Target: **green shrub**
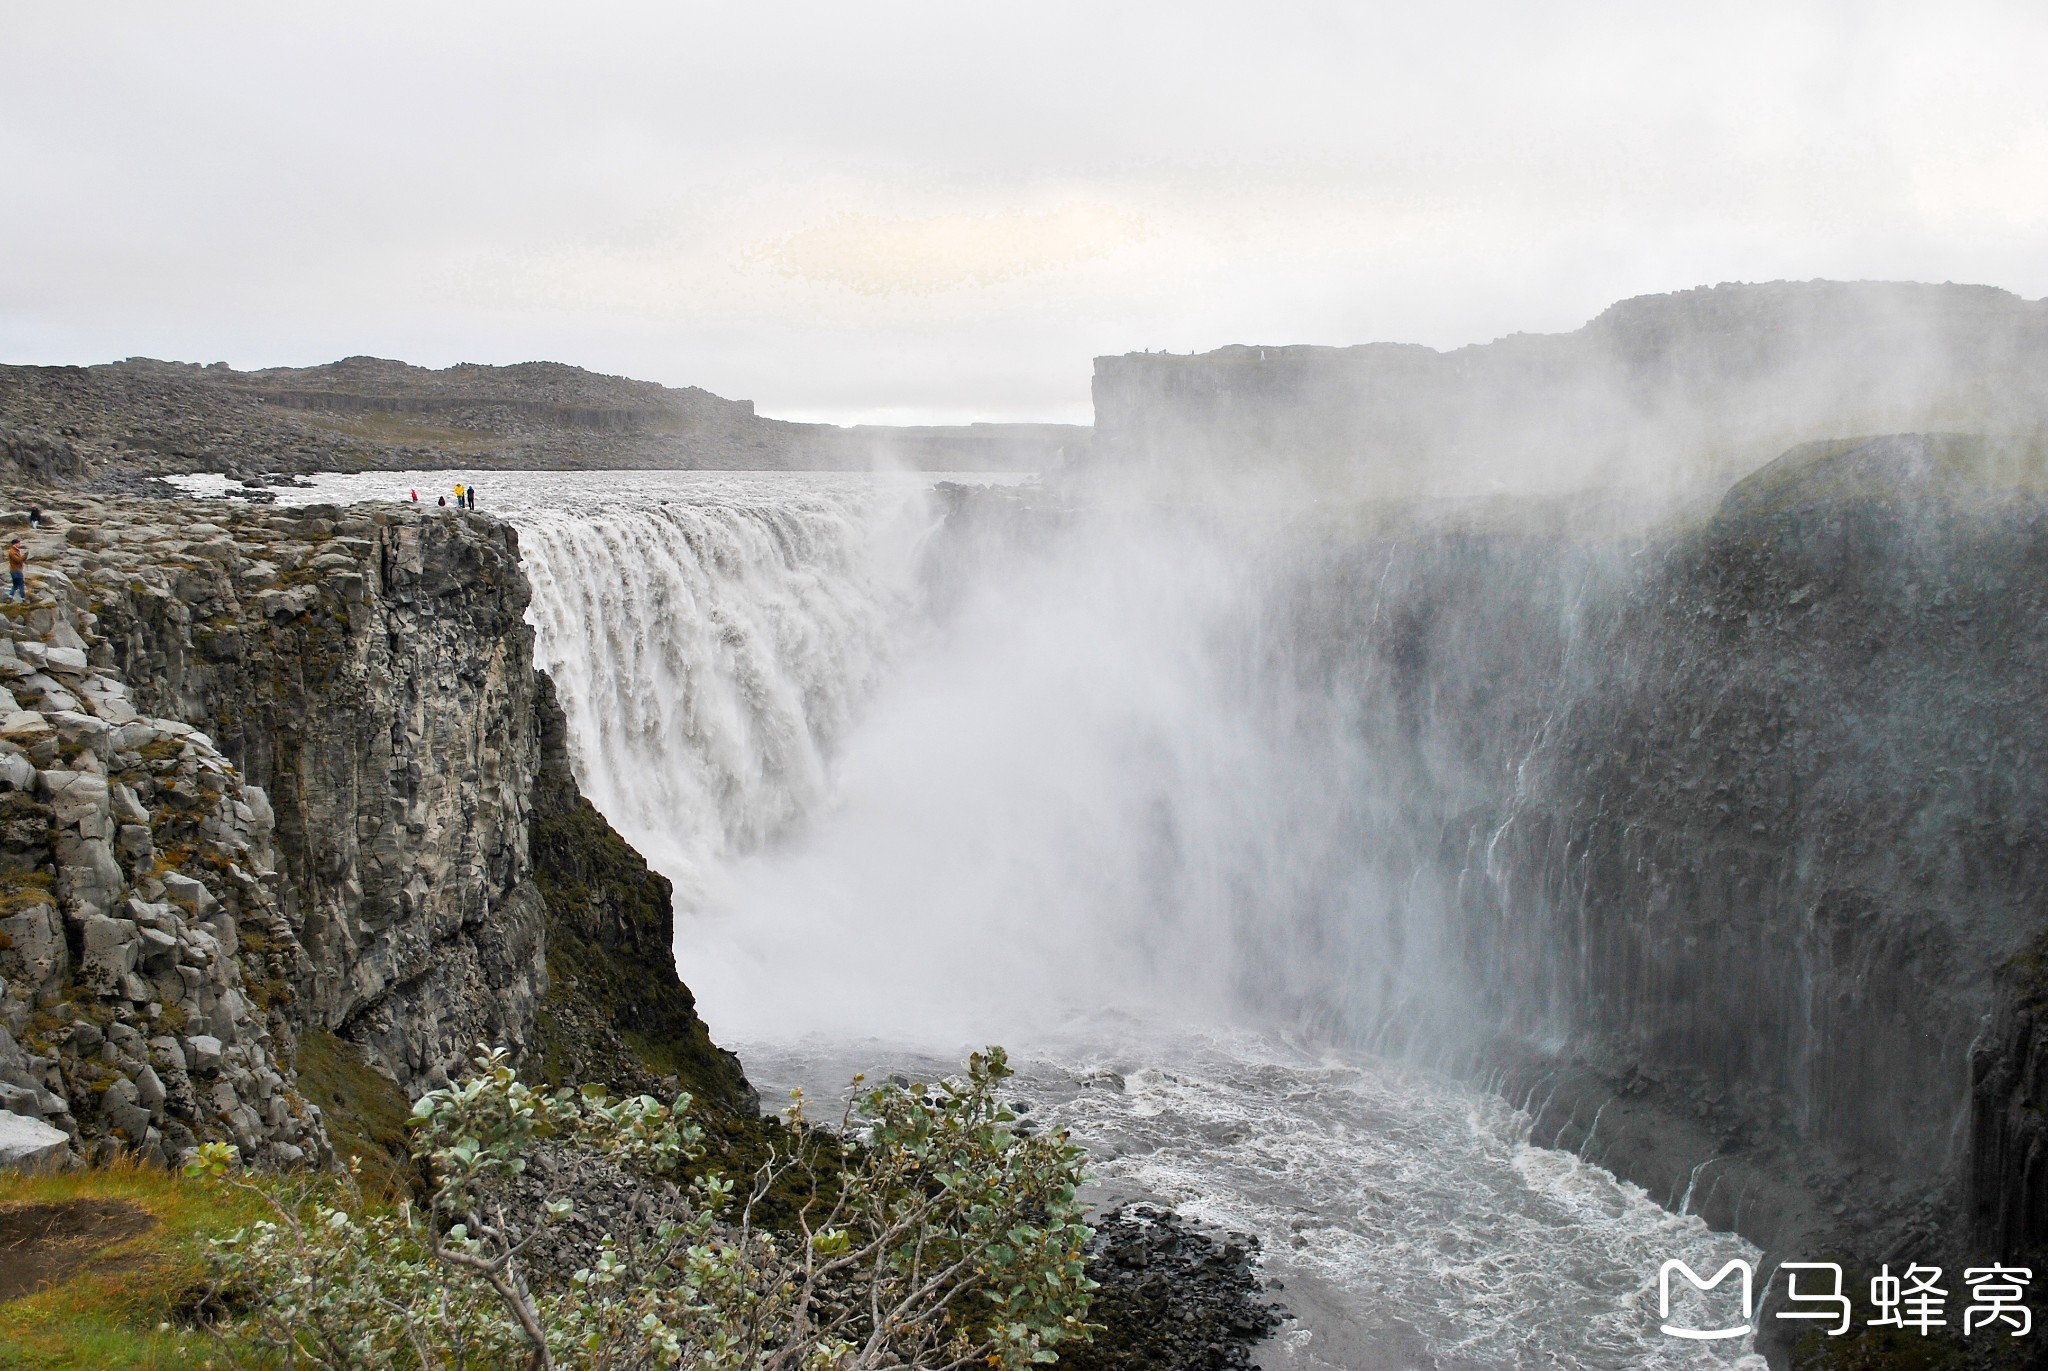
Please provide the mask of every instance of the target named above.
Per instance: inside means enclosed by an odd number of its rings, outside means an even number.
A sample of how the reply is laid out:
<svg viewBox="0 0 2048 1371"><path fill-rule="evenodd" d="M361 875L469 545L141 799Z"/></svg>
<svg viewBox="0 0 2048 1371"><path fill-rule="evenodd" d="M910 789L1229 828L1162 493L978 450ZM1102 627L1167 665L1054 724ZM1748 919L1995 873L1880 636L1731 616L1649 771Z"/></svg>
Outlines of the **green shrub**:
<svg viewBox="0 0 2048 1371"><path fill-rule="evenodd" d="M193 1172L264 1197L273 1216L215 1244L217 1325L230 1358L327 1368L658 1368L854 1371L882 1366L1019 1368L1056 1361L1059 1344L1084 1336L1091 1283L1083 1270L1079 1150L1060 1137L1023 1137L997 1091L1010 1072L999 1047L969 1058L966 1077L931 1089L887 1086L857 1096L836 1133L807 1123L798 1097L785 1140L743 1187L711 1171L695 1175L669 1218L611 1234L595 1262L563 1283L536 1279L523 1260L541 1225L568 1217L573 1201L554 1195L538 1215L506 1215L502 1183L525 1172L534 1145L548 1139L594 1154L657 1185L703 1154L701 1130L687 1119L688 1095L667 1106L648 1096L612 1100L596 1089L546 1093L523 1084L501 1051L484 1051L472 1077L422 1098L412 1110L413 1151L430 1186L426 1203L379 1210L330 1181L247 1178L227 1145L202 1147ZM755 1206L796 1183L807 1196L788 1227L763 1227Z"/></svg>

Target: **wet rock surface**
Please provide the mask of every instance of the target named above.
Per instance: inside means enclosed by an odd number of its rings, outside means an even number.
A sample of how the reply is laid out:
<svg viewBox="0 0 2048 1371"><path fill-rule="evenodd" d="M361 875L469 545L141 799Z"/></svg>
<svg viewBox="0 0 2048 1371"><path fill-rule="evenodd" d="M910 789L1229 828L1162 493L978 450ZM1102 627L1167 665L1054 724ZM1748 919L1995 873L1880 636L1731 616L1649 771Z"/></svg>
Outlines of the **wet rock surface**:
<svg viewBox="0 0 2048 1371"><path fill-rule="evenodd" d="M1284 1323L1286 1308L1269 1300L1256 1270L1259 1242L1251 1236L1208 1230L1160 1208L1138 1205L1106 1212L1090 1220L1097 1234L1088 1247L1088 1271L1099 1284L1089 1318L1105 1328L1090 1345L1061 1349L1060 1365L1082 1371L1134 1371L1138 1368L1163 1368L1169 1371L1216 1371L1253 1366L1253 1348Z"/></svg>

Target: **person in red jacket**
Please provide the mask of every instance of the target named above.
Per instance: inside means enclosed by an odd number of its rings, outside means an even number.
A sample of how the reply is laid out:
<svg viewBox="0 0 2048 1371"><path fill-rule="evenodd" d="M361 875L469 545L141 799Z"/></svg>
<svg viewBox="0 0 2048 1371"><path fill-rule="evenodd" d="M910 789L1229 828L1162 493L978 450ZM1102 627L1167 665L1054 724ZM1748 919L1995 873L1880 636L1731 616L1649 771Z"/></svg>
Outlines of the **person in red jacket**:
<svg viewBox="0 0 2048 1371"><path fill-rule="evenodd" d="M26 601L25 568L27 556L24 546L19 539L15 539L8 545L7 554L11 580L10 599L20 601Z"/></svg>

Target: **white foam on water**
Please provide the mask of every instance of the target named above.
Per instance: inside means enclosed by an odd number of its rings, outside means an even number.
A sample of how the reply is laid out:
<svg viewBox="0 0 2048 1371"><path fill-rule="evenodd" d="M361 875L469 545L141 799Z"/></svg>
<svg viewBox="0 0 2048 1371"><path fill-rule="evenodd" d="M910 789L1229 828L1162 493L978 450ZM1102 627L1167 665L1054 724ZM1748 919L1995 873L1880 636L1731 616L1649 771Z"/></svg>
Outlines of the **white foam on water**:
<svg viewBox="0 0 2048 1371"><path fill-rule="evenodd" d="M1287 655L1255 555L1212 531L1127 521L963 593L943 626L923 612L916 557L934 522L928 478L806 473L482 473L482 498L521 532L540 662L557 680L580 782L609 819L678 885L678 961L719 1040L740 1046L757 1083L832 1085L853 1069L944 1070L968 1044L1007 1040L1023 1065L1018 1087L1089 1147L1100 1195L1161 1198L1203 1219L1258 1234L1304 1318L1266 1349L1269 1365L1612 1368L1726 1366L1749 1353L1744 1344L1691 1344L1657 1333L1655 1276L1668 1257L1705 1272L1753 1251L1568 1154L1528 1146L1528 1120L1495 1097L1372 1057L1317 1048L1258 1027L1263 1007L1336 995L1365 973L1386 1006L1429 994L1427 901L1376 884L1360 835L1390 830L1384 791L1322 701L1266 668ZM279 493L288 502L385 498L442 489L453 473L370 473Z"/></svg>
<svg viewBox="0 0 2048 1371"><path fill-rule="evenodd" d="M1119 1016L1097 1017L1073 1028L1074 1040L1033 1046L1015 1057L1015 1090L1037 1127L1067 1129L1087 1150L1097 1203L1153 1202L1262 1240L1265 1274L1287 1287L1279 1297L1310 1317L1276 1337L1267 1365L1614 1368L1730 1367L1752 1354L1749 1338L1705 1345L1661 1334L1656 1285L1662 1262L1674 1258L1709 1276L1730 1259L1757 1260L1753 1245L1660 1208L1643 1190L1567 1153L1528 1145L1529 1116L1490 1094L1371 1056L1316 1049L1272 1035L1169 1027ZM751 1044L748 1065L765 1090L801 1085L814 1102L830 1100L854 1071L943 1075L958 1065L893 1044ZM1310 1310L1294 1292L1314 1290L1338 1308ZM1676 1311L1712 1316L1689 1300Z"/></svg>

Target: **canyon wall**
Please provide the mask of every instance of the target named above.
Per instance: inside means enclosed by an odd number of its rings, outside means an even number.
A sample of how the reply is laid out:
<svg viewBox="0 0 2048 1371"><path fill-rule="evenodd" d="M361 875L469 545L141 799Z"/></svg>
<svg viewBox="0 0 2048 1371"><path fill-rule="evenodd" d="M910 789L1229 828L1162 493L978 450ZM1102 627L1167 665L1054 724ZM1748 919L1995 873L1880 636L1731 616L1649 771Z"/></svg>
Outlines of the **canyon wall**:
<svg viewBox="0 0 2048 1371"><path fill-rule="evenodd" d="M37 582L69 595L96 673L167 737L199 740L200 801L221 800L250 827L249 880L202 849L188 859L239 921L241 974L251 976L252 947L264 949L269 1032L290 1047L260 1064L296 1091L299 1044L312 1048L328 1106L365 1114L449 1080L480 1043L504 1043L543 1072L638 1089L686 1085L709 1103L751 1114L753 1097L734 1059L712 1046L671 968L669 890L576 793L552 689L534 668L516 534L495 519L390 509L314 507L274 512L216 503L48 501L53 530L32 535ZM103 1009L92 986L58 966L46 978L60 995ZM182 798L178 779L134 783L143 805L163 790ZM75 1114L62 1124L89 1141L102 1130ZM60 905L68 870L60 847L54 869ZM233 934L219 934L230 962L237 952ZM109 769L133 768L117 746Z"/></svg>
<svg viewBox="0 0 2048 1371"><path fill-rule="evenodd" d="M1911 436L1807 445L1734 487L1710 515L1626 536L1547 531L1485 515L1420 520L1398 535L1333 542L1299 579L1290 613L1303 677L1349 697L1393 814L1360 835L1401 900L1372 916L1409 927L1410 985L1437 989L1436 999L1356 989L1392 979L1385 965L1351 969L1303 1006L1333 1032L1469 1065L1534 1115L1537 1141L1575 1151L1766 1247L1770 1259L2037 1256L2048 1241L2048 1051L2042 952L2048 917L2048 452L2036 444ZM1327 948L1342 940L1318 927L1294 936ZM1419 920L1444 932L1424 953Z"/></svg>
<svg viewBox="0 0 2048 1371"><path fill-rule="evenodd" d="M1301 483L1309 495L1365 494L1407 497L1581 489L1595 484L1667 487L1704 481L1719 487L1801 442L1861 433L1942 430L2030 433L2048 421L2048 305L1990 287L1819 281L1720 286L1621 301L1572 334L1511 336L1442 353L1417 345L1378 343L1355 347L1233 346L1202 354L1137 353L1096 359L1094 469L1102 477L1218 481L1249 489Z"/></svg>

